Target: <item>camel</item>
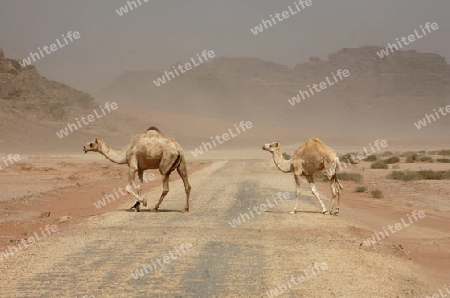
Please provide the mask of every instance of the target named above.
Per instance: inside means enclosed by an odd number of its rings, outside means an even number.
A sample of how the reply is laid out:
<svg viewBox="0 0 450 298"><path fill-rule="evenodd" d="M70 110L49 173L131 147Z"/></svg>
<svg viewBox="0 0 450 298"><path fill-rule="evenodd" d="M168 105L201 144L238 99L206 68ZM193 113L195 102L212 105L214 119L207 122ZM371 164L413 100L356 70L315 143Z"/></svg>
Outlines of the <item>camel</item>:
<svg viewBox="0 0 450 298"><path fill-rule="evenodd" d="M337 175L340 169L339 158L336 152L327 146L319 138L310 138L304 145L299 147L294 153L293 157L289 159L284 158L280 144L277 142L267 143L261 148L272 153L275 164L279 170L285 173L293 172L296 184L296 203L294 209L289 213L296 213L299 198L301 191L302 176L305 176L311 188L312 193L319 202L322 208L322 213L325 214L327 210L320 197L314 182L313 174L320 171L324 171L327 177L331 182L332 200L330 213L332 216L337 197L337 205L335 215L339 214L340 202L340 190L344 189L339 181Z"/></svg>
<svg viewBox="0 0 450 298"><path fill-rule="evenodd" d="M158 169L163 178L163 191L158 202L151 211L157 211L164 198L169 191L169 177L172 171L176 169L182 180L184 185L186 196L186 204L183 212L189 212L189 199L191 187L188 181L188 177L183 148L173 139L162 134L158 128L151 126L145 133L136 135L132 138L130 144L120 151L112 150L102 139L96 138L91 142L86 144L83 149L85 153L91 151L98 152L114 163L121 164L128 164L129 170L128 183L125 189L129 194L133 195L137 202L130 209L135 209L138 213L140 210L140 203L147 207L147 199L140 199L144 171L148 169ZM131 186L135 177L137 171L139 181L136 194Z"/></svg>

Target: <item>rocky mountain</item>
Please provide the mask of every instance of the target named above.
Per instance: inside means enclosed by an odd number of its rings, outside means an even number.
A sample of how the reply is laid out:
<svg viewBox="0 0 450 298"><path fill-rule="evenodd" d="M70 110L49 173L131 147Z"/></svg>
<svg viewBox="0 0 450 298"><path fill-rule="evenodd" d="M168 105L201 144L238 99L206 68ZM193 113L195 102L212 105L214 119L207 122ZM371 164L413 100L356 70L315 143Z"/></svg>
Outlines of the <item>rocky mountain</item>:
<svg viewBox="0 0 450 298"><path fill-rule="evenodd" d="M115 113L108 115L99 114L102 118L97 117L96 120L87 125L83 124L63 138L59 138L56 132L66 128L69 123L77 124L76 119L93 114L95 110L101 114L101 106L88 94L72 88L64 84L50 80L40 75L34 66L30 65L25 67L21 67L18 60L5 58L4 52L0 48L0 152L9 152L14 148L25 148L29 151L56 151L60 150L81 151L82 145L95 136L108 136L128 139L131 131L142 130L149 124L144 124L139 121L132 121L130 117Z"/></svg>
<svg viewBox="0 0 450 298"><path fill-rule="evenodd" d="M422 53L415 51L397 51L381 59L377 53L384 48L372 46L365 46L358 48L345 48L329 55L328 60L312 57L306 62L297 65L293 68L253 58L216 58L178 76L157 87L153 81L164 75L163 71L149 70L123 73L102 94L107 98L114 98L119 102L124 101L136 108L147 108L236 121L249 118L257 124L304 129L309 126L329 131L347 132L351 134L371 133L416 136L417 130L412 123L433 112L434 108L442 107L450 103L450 67L441 55L430 53ZM309 85L325 82L327 77L332 80L338 69L347 69L351 75L320 91L298 103L291 105L288 100L298 95L300 90L307 91ZM438 122L429 129L429 133L438 135L450 122L449 118Z"/></svg>

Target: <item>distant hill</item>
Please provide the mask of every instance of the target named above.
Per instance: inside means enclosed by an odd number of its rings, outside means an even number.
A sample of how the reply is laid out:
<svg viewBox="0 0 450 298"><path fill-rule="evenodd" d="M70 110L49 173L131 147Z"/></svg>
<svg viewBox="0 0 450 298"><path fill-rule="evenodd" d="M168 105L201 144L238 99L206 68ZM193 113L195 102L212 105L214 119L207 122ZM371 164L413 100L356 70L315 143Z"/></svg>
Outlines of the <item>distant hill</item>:
<svg viewBox="0 0 450 298"><path fill-rule="evenodd" d="M292 68L282 65L253 58L216 58L193 69L158 87L152 82L165 72L152 70L123 72L102 94L103 98L114 99L134 108L146 108L235 121L249 119L260 125L305 129L312 127L330 132L335 131L351 134L382 134L425 138L439 136L450 123L450 116L427 127L427 134L419 133L412 123L424 117L425 113L432 113L433 109L450 104L450 68L443 57L437 54L408 51L395 52L381 59L376 53L384 48L372 46L365 46L358 48L345 48L329 55L328 60L311 57L307 62L299 64ZM349 77L293 106L287 100L299 94L299 90L307 91L307 85L318 84L339 69L348 69L350 73Z"/></svg>
<svg viewBox="0 0 450 298"><path fill-rule="evenodd" d="M34 66L30 65L25 67L21 67L18 60L5 58L4 52L0 48L0 152L10 152L20 147L22 152L59 151L81 151L83 144L89 141L95 136L111 136L111 138L130 138L130 132L143 131L148 124L142 122L131 120L132 118L120 114L120 110L96 119L94 122L90 123L60 139L55 133L66 127L68 123L76 123L75 119L92 114L95 108L101 114L100 106L90 95L58 82L50 80L40 75Z"/></svg>

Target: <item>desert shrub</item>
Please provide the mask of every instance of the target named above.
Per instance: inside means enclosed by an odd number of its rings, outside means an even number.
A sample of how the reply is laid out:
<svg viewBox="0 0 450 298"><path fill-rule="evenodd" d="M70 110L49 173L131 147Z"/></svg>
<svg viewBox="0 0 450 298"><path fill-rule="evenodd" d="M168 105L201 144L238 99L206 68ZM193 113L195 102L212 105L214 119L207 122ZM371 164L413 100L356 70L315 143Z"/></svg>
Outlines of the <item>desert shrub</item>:
<svg viewBox="0 0 450 298"><path fill-rule="evenodd" d="M415 155L413 154L417 155L417 153L413 151L407 151L400 154L401 157L407 157L411 155Z"/></svg>
<svg viewBox="0 0 450 298"><path fill-rule="evenodd" d="M351 164L355 164L357 163L356 159L355 161L351 158L351 154L352 155L356 156L356 153L348 153L340 157L340 161L343 162L349 163Z"/></svg>
<svg viewBox="0 0 450 298"><path fill-rule="evenodd" d="M409 155L406 158L406 162L409 163L415 163L413 162L417 161L418 155L415 153L413 153Z"/></svg>
<svg viewBox="0 0 450 298"><path fill-rule="evenodd" d="M425 155L426 153L426 151L424 150L420 150L418 153L422 155Z"/></svg>
<svg viewBox="0 0 450 298"><path fill-rule="evenodd" d="M444 150L440 150L438 153L438 155L442 155L446 156L450 155L450 149L442 149Z"/></svg>
<svg viewBox="0 0 450 298"><path fill-rule="evenodd" d="M418 171L419 175L425 180L439 180L450 179L450 171L442 171L424 170L420 170L422 171Z"/></svg>
<svg viewBox="0 0 450 298"><path fill-rule="evenodd" d="M394 153L390 151L386 151L382 153L379 155L383 157L392 156L393 154Z"/></svg>
<svg viewBox="0 0 450 298"><path fill-rule="evenodd" d="M399 157L395 156L393 156L384 160L382 161L387 164L391 164L396 163L400 161Z"/></svg>
<svg viewBox="0 0 450 298"><path fill-rule="evenodd" d="M353 181L359 183L360 183L363 181L363 177L361 174L353 172L341 172L337 174L339 180L348 181ZM326 175L322 172L317 172L313 175L315 179L322 179L322 181L329 181Z"/></svg>
<svg viewBox="0 0 450 298"><path fill-rule="evenodd" d="M341 172L343 173L338 173L338 179L345 181L353 181L357 183L361 183L363 181L363 177L361 174L354 172Z"/></svg>
<svg viewBox="0 0 450 298"><path fill-rule="evenodd" d="M446 158L442 158L440 159L435 159L439 162L444 163L450 163L450 159Z"/></svg>
<svg viewBox="0 0 450 298"><path fill-rule="evenodd" d="M421 179L420 175L416 172L407 170L403 171L393 171L389 174L386 177L386 178L395 180L408 181L419 180Z"/></svg>
<svg viewBox="0 0 450 298"><path fill-rule="evenodd" d="M392 166L392 169L400 169L400 166L397 164L396 164Z"/></svg>
<svg viewBox="0 0 450 298"><path fill-rule="evenodd" d="M364 161L368 161L373 162L377 160L377 156L372 154L373 155L366 156L368 157L364 159Z"/></svg>
<svg viewBox="0 0 450 298"><path fill-rule="evenodd" d="M381 161L377 161L373 163L372 162L371 167L373 169L388 169L388 165L385 163Z"/></svg>
<svg viewBox="0 0 450 298"><path fill-rule="evenodd" d="M354 192L360 193L367 192L368 189L367 186L359 186L355 188Z"/></svg>
<svg viewBox="0 0 450 298"><path fill-rule="evenodd" d="M384 196L381 190L375 189L370 192L372 198L383 198Z"/></svg>
<svg viewBox="0 0 450 298"><path fill-rule="evenodd" d="M430 170L412 171L407 170L403 171L393 171L389 174L385 178L404 181L423 180L439 180L450 179L450 171L438 171Z"/></svg>
<svg viewBox="0 0 450 298"><path fill-rule="evenodd" d="M434 161L432 157L428 156L421 156L419 160L424 162L428 162L433 163Z"/></svg>

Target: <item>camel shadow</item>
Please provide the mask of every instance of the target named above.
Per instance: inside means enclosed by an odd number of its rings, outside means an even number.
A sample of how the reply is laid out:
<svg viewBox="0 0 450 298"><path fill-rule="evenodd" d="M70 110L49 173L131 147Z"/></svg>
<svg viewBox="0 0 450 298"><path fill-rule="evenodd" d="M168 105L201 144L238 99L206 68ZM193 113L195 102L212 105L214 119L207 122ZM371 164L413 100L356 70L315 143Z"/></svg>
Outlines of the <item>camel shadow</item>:
<svg viewBox="0 0 450 298"><path fill-rule="evenodd" d="M272 213L287 214L291 214L290 211L274 211L266 210L268 211L263 211L267 213ZM318 214L322 214L322 212L320 211L296 211L295 215L297 213L303 213Z"/></svg>
<svg viewBox="0 0 450 298"><path fill-rule="evenodd" d="M151 209L142 209L141 207L140 213L144 212L149 213L162 213L173 212L184 213L180 210L164 209L159 209L159 210L155 212L156 211L151 211ZM125 209L121 209L121 211L132 212L136 212L136 211L129 208Z"/></svg>

